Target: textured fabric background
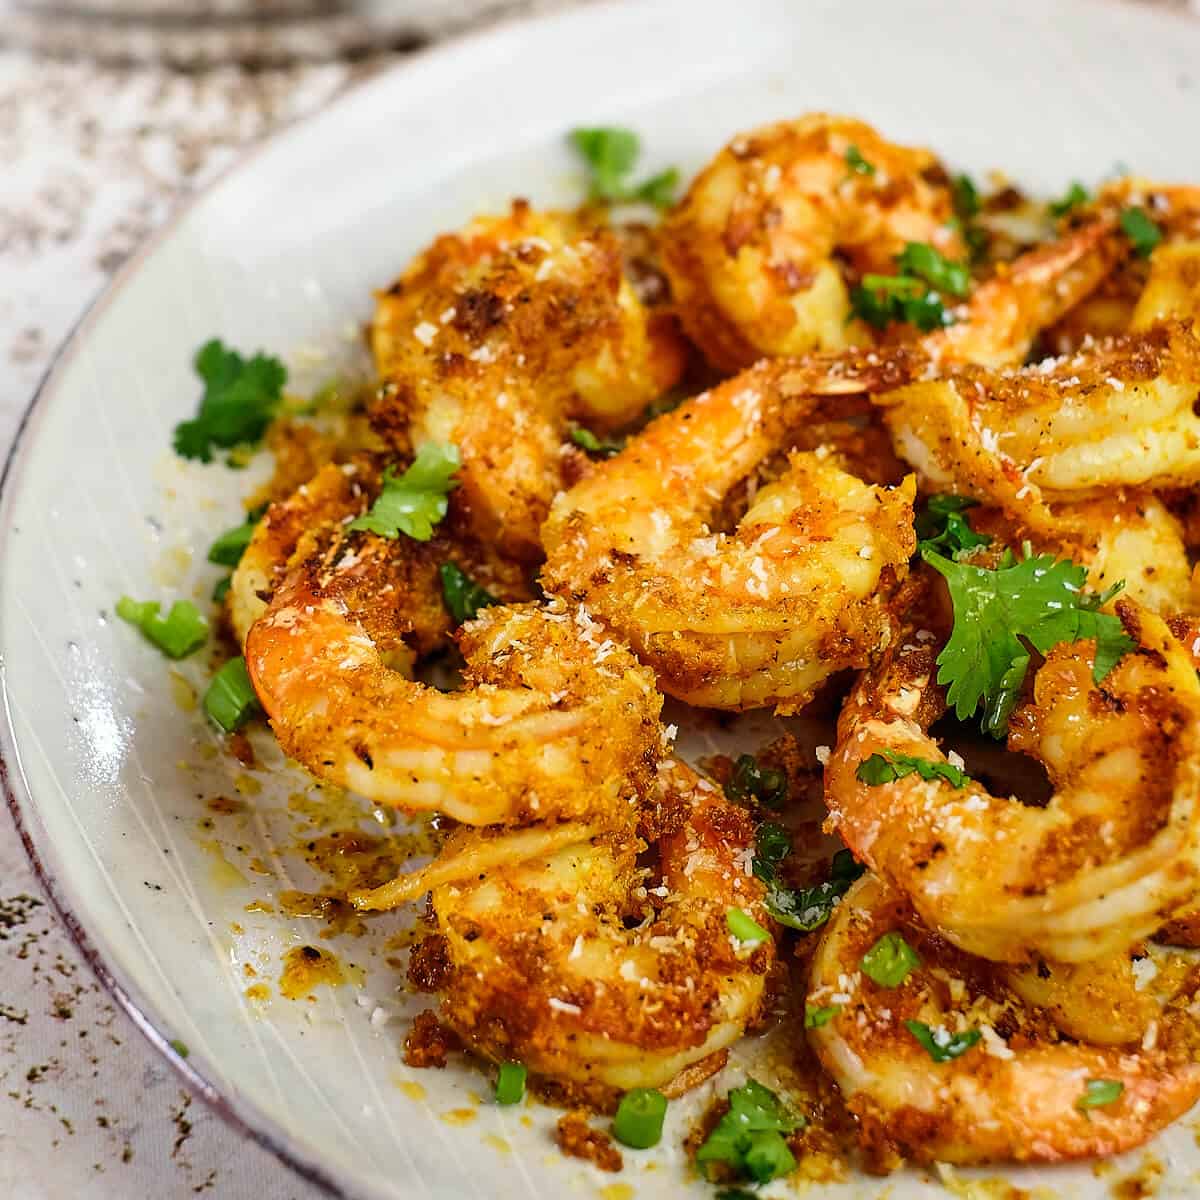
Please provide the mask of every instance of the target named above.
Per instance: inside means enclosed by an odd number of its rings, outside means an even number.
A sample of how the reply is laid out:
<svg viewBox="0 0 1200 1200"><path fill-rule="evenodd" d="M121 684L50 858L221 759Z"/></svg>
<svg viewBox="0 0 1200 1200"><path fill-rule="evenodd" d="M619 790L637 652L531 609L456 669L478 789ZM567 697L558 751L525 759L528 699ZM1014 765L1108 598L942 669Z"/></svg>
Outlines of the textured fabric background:
<svg viewBox="0 0 1200 1200"><path fill-rule="evenodd" d="M181 196L201 186L252 141L325 103L354 80L400 57L392 51L355 60L248 72L230 67L186 74L151 66L117 68L31 57L14 48L0 51L0 453L6 452L32 393L60 342L112 273ZM191 1098L95 981L44 902L7 815L0 815L0 1196L8 1200L141 1198L167 1200L199 1194L259 1200L307 1199L318 1195L265 1153L240 1138ZM441 0L433 6L461 26L465 8ZM514 6L476 2L474 13Z"/></svg>

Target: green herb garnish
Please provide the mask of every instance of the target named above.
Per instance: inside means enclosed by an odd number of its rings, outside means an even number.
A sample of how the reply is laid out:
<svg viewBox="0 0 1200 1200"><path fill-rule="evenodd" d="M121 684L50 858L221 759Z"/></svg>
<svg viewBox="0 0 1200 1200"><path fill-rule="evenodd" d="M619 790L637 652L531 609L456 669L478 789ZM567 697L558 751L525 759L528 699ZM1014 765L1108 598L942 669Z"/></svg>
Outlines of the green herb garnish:
<svg viewBox="0 0 1200 1200"><path fill-rule="evenodd" d="M1117 1101L1125 1090L1122 1082L1114 1080L1093 1078L1086 1081L1084 1092L1076 1102L1076 1108L1085 1112L1090 1109L1109 1105Z"/></svg>
<svg viewBox="0 0 1200 1200"><path fill-rule="evenodd" d="M612 457L619 453L623 447L623 441L614 439L602 439L590 430L582 426L572 425L569 430L569 436L574 443L587 452L605 458Z"/></svg>
<svg viewBox="0 0 1200 1200"><path fill-rule="evenodd" d="M850 298L852 313L878 330L896 322L912 324L924 333L953 324L955 318L946 309L937 293L928 289L922 281L912 277L868 274L863 277L860 285L852 290Z"/></svg>
<svg viewBox="0 0 1200 1200"><path fill-rule="evenodd" d="M731 776L724 789L727 796L737 802L744 802L752 797L769 808L780 808L788 796L788 781L786 772L779 769L761 766L753 755L742 753L735 762Z"/></svg>
<svg viewBox="0 0 1200 1200"><path fill-rule="evenodd" d="M778 886L770 887L764 902L769 913L779 923L802 932L811 932L827 922L838 902L864 870L847 850L834 855L831 865L831 878L813 887L792 890Z"/></svg>
<svg viewBox="0 0 1200 1200"><path fill-rule="evenodd" d="M248 513L244 522L220 534L210 547L206 559L211 563L232 567L236 567L249 544L266 507L262 506Z"/></svg>
<svg viewBox="0 0 1200 1200"><path fill-rule="evenodd" d="M402 534L419 541L427 541L432 537L433 527L445 517L448 509L448 493L458 485L453 476L462 463L458 448L452 444L426 443L419 450L412 464L398 476L391 466L384 471L381 492L368 512L350 523L349 530L365 530L393 540Z"/></svg>
<svg viewBox="0 0 1200 1200"><path fill-rule="evenodd" d="M499 603L498 599L477 583L452 561L439 564L439 570L444 602L448 611L458 624L474 619L481 609Z"/></svg>
<svg viewBox="0 0 1200 1200"><path fill-rule="evenodd" d="M178 660L186 657L201 647L207 639L209 626L193 603L186 600L175 601L165 618L159 615L160 605L157 601L138 602L127 596L121 596L115 607L116 615L139 629L146 638L170 658Z"/></svg>
<svg viewBox="0 0 1200 1200"><path fill-rule="evenodd" d="M960 221L966 223L978 215L981 206L978 190L972 179L966 173L955 176L952 182L952 201L955 212Z"/></svg>
<svg viewBox="0 0 1200 1200"><path fill-rule="evenodd" d="M867 176L873 176L876 171L875 166L864 158L856 145L849 145L845 152L845 161L852 172Z"/></svg>
<svg viewBox="0 0 1200 1200"><path fill-rule="evenodd" d="M656 1145L661 1139L663 1126L668 1105L666 1097L656 1089L636 1088L623 1095L613 1120L613 1134L624 1145L637 1149L644 1149Z"/></svg>
<svg viewBox="0 0 1200 1200"><path fill-rule="evenodd" d="M992 539L989 535L975 533L962 514L979 503L974 499L948 494L934 494L929 497L924 508L914 521L915 532L922 545L947 553L956 561L975 549L991 544Z"/></svg>
<svg viewBox="0 0 1200 1200"><path fill-rule="evenodd" d="M972 781L970 777L961 769L948 762L935 761L888 750L873 754L858 766L855 778L869 785L876 786L895 781L915 772L925 781L944 780L956 788L962 788Z"/></svg>
<svg viewBox="0 0 1200 1200"><path fill-rule="evenodd" d="M188 1058L190 1053L189 1049L185 1043L178 1039L171 1039L168 1043L171 1049L180 1057L184 1059Z"/></svg>
<svg viewBox="0 0 1200 1200"><path fill-rule="evenodd" d="M982 1036L979 1030L969 1030L953 1034L941 1027L932 1030L927 1024L914 1020L905 1020L905 1025L913 1036L927 1052L932 1060L940 1063L959 1057L978 1042Z"/></svg>
<svg viewBox="0 0 1200 1200"><path fill-rule="evenodd" d="M737 941L749 945L756 945L769 940L770 934L743 910L736 907L729 907L726 913L726 921L729 932Z"/></svg>
<svg viewBox="0 0 1200 1200"><path fill-rule="evenodd" d="M213 588L211 595L212 602L215 604L221 604L229 592L231 585L231 577L226 576L217 580Z"/></svg>
<svg viewBox="0 0 1200 1200"><path fill-rule="evenodd" d="M1073 181L1064 195L1059 199L1050 203L1047 208L1051 216L1055 218L1061 218L1076 208L1089 202L1091 195L1081 182Z"/></svg>
<svg viewBox="0 0 1200 1200"><path fill-rule="evenodd" d="M1129 238L1138 257L1148 257L1163 238L1162 229L1140 208L1131 207L1123 209L1119 218L1121 228Z"/></svg>
<svg viewBox="0 0 1200 1200"><path fill-rule="evenodd" d="M966 296L970 289L970 272L965 264L949 260L928 243L909 242L897 259L897 265L902 275L916 276L940 291L961 298Z"/></svg>
<svg viewBox="0 0 1200 1200"><path fill-rule="evenodd" d="M1097 611L1123 587L1119 582L1101 595L1085 592L1086 567L1047 555L1029 556L1018 562L1008 550L995 570L947 559L928 547L921 547L921 556L946 579L953 605L954 621L952 636L938 658L938 683L948 687L947 699L959 720L965 720L983 704L983 729L995 736L1002 736L1030 665L1030 646L1042 655L1061 642L1096 639L1093 680L1099 684L1122 656L1136 645L1115 616Z"/></svg>
<svg viewBox="0 0 1200 1200"><path fill-rule="evenodd" d="M666 208L672 204L679 179L677 168L669 168L635 185L630 183L628 178L634 167L640 152L640 140L632 130L616 127L575 128L569 135L570 143L588 164L591 172L589 195L592 200L607 203L624 203L643 202L658 208Z"/></svg>
<svg viewBox="0 0 1200 1200"><path fill-rule="evenodd" d="M834 1018L841 1011L842 1005L835 1005L820 1007L816 1007L806 1004L805 1008L804 1025L805 1029L813 1029L822 1027Z"/></svg>
<svg viewBox="0 0 1200 1200"><path fill-rule="evenodd" d="M527 1070L524 1065L514 1062L503 1062L499 1066L494 1096L497 1105L510 1106L519 1103L525 1095L527 1075Z"/></svg>
<svg viewBox="0 0 1200 1200"><path fill-rule="evenodd" d="M203 698L203 707L212 720L225 732L235 732L260 710L260 705L248 675L244 657L237 657L226 662L214 676Z"/></svg>
<svg viewBox="0 0 1200 1200"><path fill-rule="evenodd" d="M195 369L206 385L195 419L177 424L174 433L174 449L183 457L210 463L214 447L230 449L243 443L258 443L279 407L287 374L279 359L260 353L247 360L215 338L202 346L194 360Z"/></svg>
<svg viewBox="0 0 1200 1200"><path fill-rule="evenodd" d="M771 884L775 881L779 864L791 852L792 846L790 836L785 828L772 822L763 822L757 826L755 854L752 863L753 874L764 883Z"/></svg>
<svg viewBox="0 0 1200 1200"><path fill-rule="evenodd" d="M894 988L900 986L911 972L921 966L921 961L916 953L902 936L894 931L881 936L863 956L860 963L861 971L881 987Z"/></svg>
<svg viewBox="0 0 1200 1200"><path fill-rule="evenodd" d="M705 1170L708 1164L722 1164L740 1176L761 1184L791 1172L797 1164L783 1136L803 1127L804 1119L788 1110L773 1092L753 1079L747 1079L746 1084L728 1093L729 1108L696 1153L696 1162Z"/></svg>

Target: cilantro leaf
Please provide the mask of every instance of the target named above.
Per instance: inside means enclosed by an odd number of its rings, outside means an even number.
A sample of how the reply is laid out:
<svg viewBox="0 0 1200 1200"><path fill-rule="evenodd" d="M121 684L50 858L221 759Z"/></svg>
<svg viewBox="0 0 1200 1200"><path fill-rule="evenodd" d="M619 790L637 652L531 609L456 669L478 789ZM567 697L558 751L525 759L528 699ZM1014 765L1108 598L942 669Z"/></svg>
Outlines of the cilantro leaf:
<svg viewBox="0 0 1200 1200"><path fill-rule="evenodd" d="M921 280L911 276L892 276L865 274L859 286L852 289L850 299L853 314L877 329L883 329L894 322L910 323L926 333L955 323L955 318L944 306L938 293L928 288Z"/></svg>
<svg viewBox="0 0 1200 1200"><path fill-rule="evenodd" d="M832 860L830 879L814 886L792 890L771 882L764 904L771 916L779 923L802 932L811 932L827 922L838 902L864 870L848 851L839 851Z"/></svg>
<svg viewBox="0 0 1200 1200"><path fill-rule="evenodd" d="M822 1027L835 1017L841 1011L842 1005L833 1005L821 1007L816 1007L805 1004L804 1029L812 1029Z"/></svg>
<svg viewBox="0 0 1200 1200"><path fill-rule="evenodd" d="M1008 551L995 571L946 558L927 546L921 546L920 555L946 579L954 609L954 631L938 659L938 682L948 686L947 701L962 721L984 704L983 729L995 736L1002 736L1031 661L1027 644L1043 654L1059 643L1087 639L1097 640L1092 679L1098 684L1134 644L1117 617L1096 610L1116 593L1112 588L1102 597L1088 596L1083 590L1087 572L1085 567L1047 555L1029 556L1018 562Z"/></svg>
<svg viewBox="0 0 1200 1200"><path fill-rule="evenodd" d="M961 222L966 223L978 215L981 206L977 187L972 179L966 173L955 176L952 182L952 201L955 213Z"/></svg>
<svg viewBox="0 0 1200 1200"><path fill-rule="evenodd" d="M585 427L577 425L570 425L569 436L574 443L587 452L605 458L615 456L623 447L623 441L614 439L601 438Z"/></svg>
<svg viewBox="0 0 1200 1200"><path fill-rule="evenodd" d="M751 1077L742 1087L731 1090L728 1095L729 1109L696 1152L696 1162L704 1169L711 1163L723 1164L739 1176L761 1184L791 1172L797 1166L783 1136L803 1127L805 1119L789 1111L776 1094Z"/></svg>
<svg viewBox="0 0 1200 1200"><path fill-rule="evenodd" d="M977 506L975 499L940 493L929 496L923 511L917 515L914 526L918 538L923 545L948 551L956 561L973 550L991 543L990 535L975 533L962 514L968 509Z"/></svg>
<svg viewBox="0 0 1200 1200"><path fill-rule="evenodd" d="M919 242L909 242L897 259L897 266L902 275L916 276L941 291L960 298L965 297L970 289L970 272L965 264L949 260L930 244Z"/></svg>
<svg viewBox="0 0 1200 1200"><path fill-rule="evenodd" d="M1163 238L1162 230L1147 214L1143 208L1129 207L1122 210L1119 219L1120 226L1129 238L1138 257L1147 257Z"/></svg>
<svg viewBox="0 0 1200 1200"><path fill-rule="evenodd" d="M737 802L744 802L752 797L771 809L777 809L787 800L789 791L787 775L780 769L760 766L756 758L749 754L741 754L736 761L730 780L725 784L724 791L729 798Z"/></svg>
<svg viewBox="0 0 1200 1200"><path fill-rule="evenodd" d="M247 360L217 339L212 339L199 349L194 361L195 370L206 386L194 419L177 424L174 434L174 448L182 457L211 462L213 447L226 448L259 441L279 406L287 373L281 361L260 352Z"/></svg>
<svg viewBox="0 0 1200 1200"><path fill-rule="evenodd" d="M925 781L944 780L956 788L962 788L972 780L964 771L950 763L925 759L892 751L871 754L856 770L856 779L874 786L894 781L916 772Z"/></svg>
<svg viewBox="0 0 1200 1200"><path fill-rule="evenodd" d="M348 525L350 530L365 530L394 540L402 533L418 541L427 541L432 537L433 527L445 517L448 509L448 493L458 485L453 477L462 462L457 446L430 442L423 445L411 465L399 476L391 466L384 471L382 490L369 511Z"/></svg>
<svg viewBox="0 0 1200 1200"><path fill-rule="evenodd" d="M844 153L845 161L852 172L867 176L873 176L876 172L875 166L864 158L856 145L849 145Z"/></svg>
<svg viewBox="0 0 1200 1200"><path fill-rule="evenodd" d="M752 863L753 874L764 883L772 884L776 878L779 864L792 850L791 838L783 826L770 822L763 822L757 826L755 854Z"/></svg>
<svg viewBox="0 0 1200 1200"><path fill-rule="evenodd" d="M474 619L482 608L497 604L499 600L476 582L453 562L443 562L438 568L446 608L458 624Z"/></svg>
<svg viewBox="0 0 1200 1200"><path fill-rule="evenodd" d="M1056 218L1061 218L1077 207L1087 203L1091 199L1090 194L1081 182L1073 181L1061 199L1051 202L1048 206L1049 214Z"/></svg>
<svg viewBox="0 0 1200 1200"><path fill-rule="evenodd" d="M944 1062L960 1056L981 1040L982 1034L978 1029L967 1030L959 1033L951 1034L943 1027L932 1028L927 1024L914 1020L905 1020L905 1025L914 1038L920 1043L934 1062Z"/></svg>
<svg viewBox="0 0 1200 1200"><path fill-rule="evenodd" d="M572 130L569 135L570 143L588 164L591 172L589 195L592 200L605 203L647 203L659 208L670 207L680 178L677 169L669 168L635 185L627 181L640 153L640 140L633 131L618 127L585 127Z"/></svg>

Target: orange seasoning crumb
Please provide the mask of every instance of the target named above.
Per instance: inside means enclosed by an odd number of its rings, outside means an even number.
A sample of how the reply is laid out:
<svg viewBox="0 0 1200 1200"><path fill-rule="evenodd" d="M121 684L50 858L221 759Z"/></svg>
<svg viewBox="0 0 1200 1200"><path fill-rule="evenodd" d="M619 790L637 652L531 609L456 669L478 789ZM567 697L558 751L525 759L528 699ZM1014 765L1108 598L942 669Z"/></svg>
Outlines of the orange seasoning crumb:
<svg viewBox="0 0 1200 1200"><path fill-rule="evenodd" d="M448 1053L460 1049L461 1043L456 1033L442 1025L431 1010L424 1010L414 1018L411 1030L405 1039L404 1048L404 1062L411 1067L418 1068L434 1067L443 1069L446 1065Z"/></svg>
<svg viewBox="0 0 1200 1200"><path fill-rule="evenodd" d="M558 1120L556 1127L556 1141L564 1154L591 1162L601 1170L615 1172L623 1169L623 1159L621 1153L615 1148L609 1135L590 1126L585 1112L577 1110L566 1114Z"/></svg>
<svg viewBox="0 0 1200 1200"><path fill-rule="evenodd" d="M280 991L285 997L295 1000L308 995L314 988L322 983L334 986L344 983L344 975L339 961L331 952L307 945L290 949L284 956L284 969L279 982Z"/></svg>

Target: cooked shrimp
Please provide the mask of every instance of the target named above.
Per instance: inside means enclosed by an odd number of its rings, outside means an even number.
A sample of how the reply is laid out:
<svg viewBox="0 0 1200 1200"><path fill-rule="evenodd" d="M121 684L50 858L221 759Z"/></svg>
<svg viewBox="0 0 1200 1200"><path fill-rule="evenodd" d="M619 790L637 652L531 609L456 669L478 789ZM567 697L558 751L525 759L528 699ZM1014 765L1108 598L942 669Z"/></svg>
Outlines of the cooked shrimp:
<svg viewBox="0 0 1200 1200"><path fill-rule="evenodd" d="M1130 318L1130 329L1144 330L1168 319L1188 319L1194 322L1200 317L1200 241L1162 243L1151 254L1149 275Z"/></svg>
<svg viewBox="0 0 1200 1200"><path fill-rule="evenodd" d="M461 454L461 499L481 540L530 561L541 558L537 532L553 497L586 463L568 443L568 424L574 419L602 432L628 423L679 377L684 352L668 316L649 316L623 274L620 244L609 230L584 226L576 216L535 212L519 201L506 217L479 218L460 233L438 238L387 292L380 294L370 336L379 373L387 382L371 410L378 431L399 446L435 441L456 443Z"/></svg>
<svg viewBox="0 0 1200 1200"><path fill-rule="evenodd" d="M899 455L913 465L930 491L951 491L989 501L1047 527L1053 526L1047 503L1100 495L1116 487L1178 487L1200 483L1200 418L1192 411L1200 380L1200 342L1188 323L1167 321L1148 330L1099 342L1073 356L1002 373L970 365L873 397L885 412Z"/></svg>
<svg viewBox="0 0 1200 1200"><path fill-rule="evenodd" d="M1040 760L1055 790L1044 809L990 794L974 780L957 789L944 780L925 781L916 773L876 786L857 778L858 768L874 754L891 751L939 762L945 757L926 731L945 706L935 679L936 638L925 631L905 632L877 669L864 675L839 717L837 746L825 773L830 822L858 858L908 897L929 927L972 954L1015 963L1036 955L1071 963L1119 952L1149 933L1200 893L1200 683L1187 655L1160 619L1122 599L1116 610L1138 649L1125 655L1099 685L1092 681L1094 641L1065 642L1051 649L1033 681L1032 695L1010 717L1008 748Z"/></svg>
<svg viewBox="0 0 1200 1200"><path fill-rule="evenodd" d="M1113 1154L1139 1145L1188 1108L1200 1094L1200 1067L1194 1061L1199 1040L1186 986L1165 994L1152 1035L1129 1046L1066 1040L1054 1026L1050 1013L1020 1001L988 965L954 950L921 928L906 903L869 874L853 887L828 923L813 961L807 1003L811 1008L837 1007L837 1013L807 1035L822 1064L836 1080L859 1121L862 1140L884 1160L888 1151L925 1163L1045 1162ZM861 967L864 955L886 934L900 935L921 960L897 987L879 986ZM906 1023L915 1022L932 1036L934 1047L960 1050L959 1056L937 1062Z"/></svg>
<svg viewBox="0 0 1200 1200"><path fill-rule="evenodd" d="M761 884L748 872L754 834L750 816L684 767L671 762L666 769L666 786L681 791L686 810L682 826L658 841L654 867L638 866L645 843L628 833L584 839L534 855L522 850L523 861L434 888L431 904L439 931L446 937L453 970L442 999L442 1015L472 1049L493 1060L520 1060L535 1074L580 1089L601 1103L616 1089L661 1086L730 1046L757 1016L775 947L769 936L755 944L738 943L730 933L727 913L733 907L766 925Z"/></svg>
<svg viewBox="0 0 1200 1200"><path fill-rule="evenodd" d="M448 644L454 627L443 601L439 565L451 561L497 598L512 602L528 599L532 593L522 567L475 540L454 497L449 512L429 541L391 540L361 532L347 532L346 524L366 511L380 490L384 458L359 454L347 463L325 465L312 480L285 500L272 504L263 516L232 577L229 598L230 617L237 639L244 645L252 624L266 612L268 602L290 565L321 553L324 594L346 603L381 650L398 666Z"/></svg>
<svg viewBox="0 0 1200 1200"><path fill-rule="evenodd" d="M731 373L766 355L793 355L815 350L833 350L870 339L863 328L850 323L850 294L834 253L844 256L857 272L893 273L895 258L908 242L928 242L951 257L960 257L963 245L952 224L953 204L945 176L932 152L893 145L862 121L814 113L737 136L699 175L663 225L663 260L685 329L715 367ZM855 171L850 161L856 152L872 171Z"/></svg>
<svg viewBox="0 0 1200 1200"><path fill-rule="evenodd" d="M800 427L816 409L806 368L775 359L750 369L656 420L616 457L599 465L572 490L557 498L543 533L548 558L542 582L553 593L584 600L634 647L642 661L654 667L663 690L692 704L729 709L774 705L788 712L802 707L822 680L840 669L865 665L889 636L888 601L905 574L913 547L911 478L893 490L867 485L818 452L793 454L777 479L756 493L731 534L711 527L728 495L752 476L767 457L788 448L788 426Z"/></svg>
<svg viewBox="0 0 1200 1200"><path fill-rule="evenodd" d="M439 811L470 825L610 815L629 783L659 751L663 734L657 717L662 703L651 674L582 609L568 610L564 604L489 607L460 631L459 642L467 663L463 690L444 694L387 668L379 645L334 588L319 558L296 566L277 589L266 614L250 628L245 656L251 680L284 750L316 774L373 800L409 810Z"/></svg>

